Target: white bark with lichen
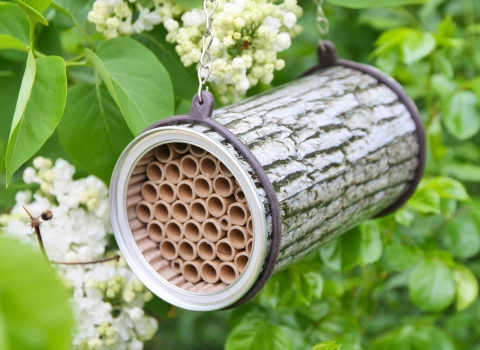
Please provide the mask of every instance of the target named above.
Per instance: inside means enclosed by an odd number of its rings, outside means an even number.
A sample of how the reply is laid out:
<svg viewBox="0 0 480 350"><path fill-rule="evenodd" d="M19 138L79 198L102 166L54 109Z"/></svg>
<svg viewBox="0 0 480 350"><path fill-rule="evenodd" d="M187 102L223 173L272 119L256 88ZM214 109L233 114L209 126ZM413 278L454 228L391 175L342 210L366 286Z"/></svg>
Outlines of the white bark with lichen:
<svg viewBox="0 0 480 350"><path fill-rule="evenodd" d="M238 136L249 148L264 168L275 189L282 211L282 239L276 270L280 269L301 258L323 243L374 215L394 202L408 186L413 179L418 163L418 145L416 127L409 113L393 91L369 75L343 67L335 67L305 77L266 93L214 111L214 119ZM215 132L203 126L190 126L223 143L234 155L238 153ZM259 193L264 202L268 206L263 190L258 184ZM242 162L255 181L255 176L247 163Z"/></svg>

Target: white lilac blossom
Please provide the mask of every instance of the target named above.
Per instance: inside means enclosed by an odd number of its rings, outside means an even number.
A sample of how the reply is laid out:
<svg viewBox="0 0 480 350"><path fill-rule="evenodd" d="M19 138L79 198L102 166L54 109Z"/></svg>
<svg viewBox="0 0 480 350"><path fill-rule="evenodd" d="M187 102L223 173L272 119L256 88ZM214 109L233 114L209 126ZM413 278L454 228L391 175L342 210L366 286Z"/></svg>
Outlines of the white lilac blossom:
<svg viewBox="0 0 480 350"><path fill-rule="evenodd" d="M215 59L209 80L221 97L222 103L230 102L228 96L235 100L260 81L267 85L274 79L274 71L283 69L286 63L277 57L277 53L290 48L291 40L302 31L296 20L302 15L302 9L297 4L297 0L285 0L280 4L271 0L219 0L219 4L213 16L213 29L215 38L211 46L212 57ZM108 38L151 30L156 25L162 23L168 32L166 40L174 44L184 66L199 65L202 47L202 37L205 32L205 15L202 9L187 10L169 0L144 0L139 5L140 0L97 0L88 16L89 21L95 23L98 31L102 32ZM214 5L208 2L210 9ZM138 18L132 23L133 17Z"/></svg>
<svg viewBox="0 0 480 350"><path fill-rule="evenodd" d="M178 18L186 11L180 6L169 0L148 0L144 1L130 0L96 0L93 5L93 9L88 14L88 20L96 25L96 30L104 34L106 38L114 38L120 35L130 35L134 33L139 33L152 30L154 26L169 21L165 25L168 30L175 30L175 25L172 21L177 22L172 18Z"/></svg>
<svg viewBox="0 0 480 350"><path fill-rule="evenodd" d="M73 179L75 168L64 160L60 159L53 164L50 159L39 157L33 161L33 168L27 168L22 177L27 184L37 183L40 187L34 194L29 191L21 191L16 194L16 204L10 213L0 216L0 227L8 234L16 237L22 241L38 247L36 237L29 225L29 218L22 207L24 206L33 216L37 216L47 209L53 213L53 219L42 223L41 230L46 252L50 260L64 262L82 262L111 256L118 252L109 248L108 239L111 234L108 209L108 192L106 186L98 179L92 176L77 180ZM152 295L134 275L122 258L119 262L113 261L97 264L67 266L63 265L54 265L65 284L72 294L72 306L75 311L77 321L72 349L111 349L126 350L143 348L143 341L149 340L154 334L157 328L156 320L145 315L143 309L145 302L151 299Z"/></svg>
<svg viewBox="0 0 480 350"><path fill-rule="evenodd" d="M257 85L259 81L268 84L273 80L275 70L284 69L285 62L277 57L277 53L289 48L291 44L291 38L301 33L301 28L296 24L297 18L302 15L302 10L297 4L296 0L286 0L281 4L275 4L271 1L265 0L220 0L218 7L214 15L213 28L215 38L211 48L212 55L215 59L209 81L211 81L221 97L223 103L228 102L228 96L233 96L234 99L245 94L250 87ZM202 44L202 36L205 31L205 18L202 10L192 10L181 17L182 24L178 29L170 30L166 40L176 44L176 50L185 66L199 63Z"/></svg>

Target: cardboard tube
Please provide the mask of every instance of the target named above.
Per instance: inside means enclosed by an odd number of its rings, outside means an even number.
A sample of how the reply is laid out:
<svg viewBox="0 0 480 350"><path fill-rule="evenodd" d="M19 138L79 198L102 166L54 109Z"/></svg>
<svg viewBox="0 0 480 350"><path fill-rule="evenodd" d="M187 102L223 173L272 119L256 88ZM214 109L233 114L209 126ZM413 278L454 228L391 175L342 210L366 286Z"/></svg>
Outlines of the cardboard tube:
<svg viewBox="0 0 480 350"><path fill-rule="evenodd" d="M194 180L194 190L197 196L202 198L206 198L212 194L213 192L213 184L211 180L205 176L203 175L198 175Z"/></svg>
<svg viewBox="0 0 480 350"><path fill-rule="evenodd" d="M159 198L164 201L168 203L172 203L176 200L177 196L177 190L176 185L175 185L169 181L163 181L159 186Z"/></svg>
<svg viewBox="0 0 480 350"><path fill-rule="evenodd" d="M216 257L216 245L206 239L201 239L197 244L197 252L199 257L204 260L209 261L214 260Z"/></svg>
<svg viewBox="0 0 480 350"><path fill-rule="evenodd" d="M201 265L200 271L203 280L208 283L217 283L220 278L219 273L220 275L220 266L222 262L221 260L215 259L216 260L208 261L204 261Z"/></svg>
<svg viewBox="0 0 480 350"><path fill-rule="evenodd" d="M188 146L190 153L194 156L199 158L207 154L207 151L200 147L190 144Z"/></svg>
<svg viewBox="0 0 480 350"><path fill-rule="evenodd" d="M227 231L230 229L231 225L229 217L226 215L223 216L219 218L219 223L222 230Z"/></svg>
<svg viewBox="0 0 480 350"><path fill-rule="evenodd" d="M154 217L159 221L163 223L165 223L172 218L172 214L171 205L163 200L159 200L161 201L158 201L154 204L153 209Z"/></svg>
<svg viewBox="0 0 480 350"><path fill-rule="evenodd" d="M245 195L243 191L239 186L235 191L234 194L234 196L237 202L241 203L245 203L246 201Z"/></svg>
<svg viewBox="0 0 480 350"><path fill-rule="evenodd" d="M227 214L229 217L231 221L232 225L237 225L241 226L245 225L249 216L249 210L246 204L238 203L233 203L233 204L229 206Z"/></svg>
<svg viewBox="0 0 480 350"><path fill-rule="evenodd" d="M251 216L247 219L247 221L246 226L248 234L251 236L253 236L253 220Z"/></svg>
<svg viewBox="0 0 480 350"><path fill-rule="evenodd" d="M137 217L136 212L134 207L131 207L127 208L127 217L129 221L135 219Z"/></svg>
<svg viewBox="0 0 480 350"><path fill-rule="evenodd" d="M238 254L238 249L234 248L230 241L226 238L224 238L216 243L216 253L220 260L225 261L233 261L234 257Z"/></svg>
<svg viewBox="0 0 480 350"><path fill-rule="evenodd" d="M218 175L219 171L219 167L217 158L212 155L208 154L202 157L201 157L199 162L201 174L209 178L213 178Z"/></svg>
<svg viewBox="0 0 480 350"><path fill-rule="evenodd" d="M178 274L173 271L167 261L163 260L166 262L166 265L160 267L162 268L158 269L157 268L157 272L164 278L168 280L169 279L174 277L178 275Z"/></svg>
<svg viewBox="0 0 480 350"><path fill-rule="evenodd" d="M142 197L147 201L151 203L155 203L159 198L160 194L159 190L156 184L150 181L146 181L143 185L141 191Z"/></svg>
<svg viewBox="0 0 480 350"><path fill-rule="evenodd" d="M250 237L247 232L247 231L244 227L236 226L232 226L228 232L228 238L234 248L241 249L245 248L247 242Z"/></svg>
<svg viewBox="0 0 480 350"><path fill-rule="evenodd" d="M139 229L131 232L133 236L135 241L138 241L143 238L148 237L148 232L146 228L144 227Z"/></svg>
<svg viewBox="0 0 480 350"><path fill-rule="evenodd" d="M236 184L233 178L221 174L217 176L216 176L213 181L213 187L216 194L218 194L223 197L227 197L234 194L236 188Z"/></svg>
<svg viewBox="0 0 480 350"><path fill-rule="evenodd" d="M157 161L152 161L154 162L149 163L146 168L146 172L148 179L152 182L156 184L159 184L164 178L164 164Z"/></svg>
<svg viewBox="0 0 480 350"><path fill-rule="evenodd" d="M150 249L158 248L158 243L153 242L149 237L146 237L136 242L138 247L141 252L144 252Z"/></svg>
<svg viewBox="0 0 480 350"><path fill-rule="evenodd" d="M205 200L200 198L197 199L190 203L190 211L191 217L195 220L199 222L203 222L208 219L210 215L207 208L207 204Z"/></svg>
<svg viewBox="0 0 480 350"><path fill-rule="evenodd" d="M134 219L129 221L129 224L131 231L135 231L141 228L143 228L145 227L145 223L142 222L137 219Z"/></svg>
<svg viewBox="0 0 480 350"><path fill-rule="evenodd" d="M188 204L180 200L176 200L172 205L172 214L173 218L177 220L178 222L183 223L190 219L190 208Z"/></svg>
<svg viewBox="0 0 480 350"><path fill-rule="evenodd" d="M228 197L223 197L217 194L213 194L208 197L206 201L207 205L207 208L210 214L215 217L220 217L224 215L229 209L230 205L236 201L233 197L234 196ZM232 218L231 221L233 223Z"/></svg>
<svg viewBox="0 0 480 350"><path fill-rule="evenodd" d="M196 199L197 197L195 193L193 182L193 180L189 179L188 179L181 181L177 186L177 195L179 199L187 203L189 203Z"/></svg>
<svg viewBox="0 0 480 350"><path fill-rule="evenodd" d="M167 163L164 168L165 178L169 181L175 184L179 183L181 181L185 178L185 175L184 175L180 165L181 159L176 159Z"/></svg>
<svg viewBox="0 0 480 350"><path fill-rule="evenodd" d="M137 165L134 169L132 173L132 175L137 175L143 173L147 172L146 171L146 165Z"/></svg>
<svg viewBox="0 0 480 350"><path fill-rule="evenodd" d="M177 243L167 238L160 243L160 250L163 257L168 260L174 260L178 258L178 247Z"/></svg>
<svg viewBox="0 0 480 350"><path fill-rule="evenodd" d="M201 265L203 261L199 259L192 261L186 261L183 265L182 269L182 273L184 277L188 282L195 283L199 282L201 279L201 275L200 271Z"/></svg>
<svg viewBox="0 0 480 350"><path fill-rule="evenodd" d="M241 273L245 270L245 269L249 259L249 254L245 253L247 252L242 252L238 254L237 254L234 260L235 265L240 274Z"/></svg>
<svg viewBox="0 0 480 350"><path fill-rule="evenodd" d="M137 218L140 221L145 223L149 223L153 218L153 205L150 203L146 201L142 201L137 204L135 209Z"/></svg>
<svg viewBox="0 0 480 350"><path fill-rule="evenodd" d="M171 144L172 149L179 154L184 154L188 152L189 151L188 144L186 143L181 142L177 142Z"/></svg>
<svg viewBox="0 0 480 350"><path fill-rule="evenodd" d="M199 158L195 157L192 155L187 155L182 158L180 162L180 166L184 175L189 178L193 178L197 176L198 176L200 170L199 167Z"/></svg>
<svg viewBox="0 0 480 350"><path fill-rule="evenodd" d="M195 260L198 256L197 252L197 248L196 244L187 239L183 239L178 243L179 253L180 257L184 259L186 261L191 261Z"/></svg>
<svg viewBox="0 0 480 350"><path fill-rule="evenodd" d="M137 166L141 165L145 165L149 163L155 159L154 155L150 152L145 155L138 161Z"/></svg>
<svg viewBox="0 0 480 350"><path fill-rule="evenodd" d="M221 174L228 177L232 177L233 175L229 169L226 166L223 162L219 161L219 163L220 169L219 169Z"/></svg>
<svg viewBox="0 0 480 350"><path fill-rule="evenodd" d="M128 196L126 202L127 208L129 208L133 206L137 206L135 205L144 199L143 198L140 193L139 194Z"/></svg>
<svg viewBox="0 0 480 350"><path fill-rule="evenodd" d="M229 284L233 283L237 278L239 276L239 272L234 263L230 262L223 262L220 266L220 278L224 283Z"/></svg>
<svg viewBox="0 0 480 350"><path fill-rule="evenodd" d="M143 183L141 182L133 184L132 184L128 186L127 193L127 197L130 196L135 195L141 193L142 187L143 187Z"/></svg>
<svg viewBox="0 0 480 350"><path fill-rule="evenodd" d="M170 266L172 270L178 274L181 273L182 267L184 263L182 259L176 259L172 261L171 260Z"/></svg>
<svg viewBox="0 0 480 350"><path fill-rule="evenodd" d="M202 234L202 228L201 224L194 220L188 220L184 225L184 237L192 242L198 242L203 237Z"/></svg>
<svg viewBox="0 0 480 350"><path fill-rule="evenodd" d="M156 147L154 153L155 151L155 156L157 160L163 163L166 163L172 160L177 158L179 155L172 147L170 144L163 144L161 145Z"/></svg>
<svg viewBox="0 0 480 350"><path fill-rule="evenodd" d="M245 250L248 255L250 255L252 251L253 247L253 238L250 238L247 242Z"/></svg>
<svg viewBox="0 0 480 350"><path fill-rule="evenodd" d="M150 262L150 264L154 269L155 270L160 273L159 269L160 270L166 266L169 266L169 262L161 257L160 257Z"/></svg>
<svg viewBox="0 0 480 350"><path fill-rule="evenodd" d="M165 240L165 229L164 224L156 220L152 220L154 221L149 222L147 226L147 229L148 235L152 241L160 243L164 238Z"/></svg>
<svg viewBox="0 0 480 350"><path fill-rule="evenodd" d="M131 176L130 180L129 181L129 185L136 184L134 183L142 182L147 179L147 177L146 173L139 173L141 174Z"/></svg>
<svg viewBox="0 0 480 350"><path fill-rule="evenodd" d="M203 236L207 239L212 242L216 242L221 239L225 237L227 235L227 231L223 230L220 225L218 219L212 218L210 218L203 222L202 225Z"/></svg>
<svg viewBox="0 0 480 350"><path fill-rule="evenodd" d="M175 219L170 219L165 225L165 230L167 237L171 240L175 242L178 242L183 239L184 235L183 229L183 225Z"/></svg>
<svg viewBox="0 0 480 350"><path fill-rule="evenodd" d="M143 255L146 261L150 263L155 260L162 257L162 255L157 246L156 248L143 252Z"/></svg>
<svg viewBox="0 0 480 350"><path fill-rule="evenodd" d="M185 284L186 282L186 281L182 274L178 275L178 274L168 279L169 282L178 287L179 287Z"/></svg>

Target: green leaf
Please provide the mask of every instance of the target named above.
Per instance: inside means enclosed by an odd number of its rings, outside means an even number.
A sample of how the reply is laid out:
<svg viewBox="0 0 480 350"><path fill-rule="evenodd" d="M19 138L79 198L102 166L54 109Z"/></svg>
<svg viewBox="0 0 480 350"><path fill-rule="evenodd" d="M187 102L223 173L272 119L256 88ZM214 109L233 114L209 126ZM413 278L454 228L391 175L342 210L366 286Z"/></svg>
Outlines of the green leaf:
<svg viewBox="0 0 480 350"><path fill-rule="evenodd" d="M255 350L278 350L276 349L288 350L293 349L293 345L290 339L284 330L280 326L269 324L262 320L256 319L252 319L242 322L233 329L229 335L226 342L225 347L226 350L242 350L246 349Z"/></svg>
<svg viewBox="0 0 480 350"><path fill-rule="evenodd" d="M0 308L0 349L9 350L10 348L9 344L8 343L7 334L6 323L2 314L2 310Z"/></svg>
<svg viewBox="0 0 480 350"><path fill-rule="evenodd" d="M41 13L49 6L52 1L53 0L22 0L23 2L33 8L37 11Z"/></svg>
<svg viewBox="0 0 480 350"><path fill-rule="evenodd" d="M359 9L373 7L379 7L400 6L412 4L420 4L425 3L429 0L385 0L381 1L375 0L327 0L331 3L335 5L346 7Z"/></svg>
<svg viewBox="0 0 480 350"><path fill-rule="evenodd" d="M64 116L58 128L59 137L62 145L67 152L79 165L90 173L100 178L108 185L116 161L127 144L132 140L133 136L115 103L104 86L98 86L82 84L75 86L69 90Z"/></svg>
<svg viewBox="0 0 480 350"><path fill-rule="evenodd" d="M23 51L28 51L27 46L17 39L9 35L1 34L0 35L0 50L7 49L11 49Z"/></svg>
<svg viewBox="0 0 480 350"><path fill-rule="evenodd" d="M14 4L6 2L0 2L0 49L9 48L24 50L27 45L29 45L30 40L29 36L30 36L29 30L30 26L28 19L22 10ZM5 41L11 41L8 43Z"/></svg>
<svg viewBox="0 0 480 350"><path fill-rule="evenodd" d="M412 208L421 213L432 213L436 214L440 213L440 195L436 191L426 188L420 188L413 195L408 202L408 205Z"/></svg>
<svg viewBox="0 0 480 350"><path fill-rule="evenodd" d="M334 341L326 341L328 342L324 342L314 345L311 350L339 350L341 345Z"/></svg>
<svg viewBox="0 0 480 350"><path fill-rule="evenodd" d="M476 95L478 103L479 108L480 106L480 77L477 77L473 82L473 90ZM480 28L480 23L479 26Z"/></svg>
<svg viewBox="0 0 480 350"><path fill-rule="evenodd" d="M406 64L410 65L420 60L428 55L435 49L436 43L434 36L431 33L427 32L422 33L422 32L410 30L411 35L407 36L406 40L402 44L403 59Z"/></svg>
<svg viewBox="0 0 480 350"><path fill-rule="evenodd" d="M445 98L448 96L453 94L458 87L456 83L451 79L447 77L443 74L434 74L431 79L432 88L437 94L443 98Z"/></svg>
<svg viewBox="0 0 480 350"><path fill-rule="evenodd" d="M53 0L53 5L62 12L67 15L72 17L81 9L88 3L88 0Z"/></svg>
<svg viewBox="0 0 480 350"><path fill-rule="evenodd" d="M450 176L454 177L459 180L467 182L480 182L480 166L475 165L470 163L451 163L442 166L442 173L446 175L446 176Z"/></svg>
<svg viewBox="0 0 480 350"><path fill-rule="evenodd" d="M480 250L480 234L475 220L468 214L466 215L461 215L446 223L443 229L443 240L445 247L457 257L462 259L466 259L475 256Z"/></svg>
<svg viewBox="0 0 480 350"><path fill-rule="evenodd" d="M178 4L187 9L202 8L203 1L201 0L174 0L174 2Z"/></svg>
<svg viewBox="0 0 480 350"><path fill-rule="evenodd" d="M260 301L265 304L269 305L273 308L289 307L296 306L310 306L313 297L320 299L323 291L323 279L317 268L311 264L302 262L279 272L272 276L260 295Z"/></svg>
<svg viewBox="0 0 480 350"><path fill-rule="evenodd" d="M445 102L442 107L442 111L443 123L450 134L460 140L465 140L475 135L480 129L480 111L477 105L478 101L476 95L470 91L461 91L456 93L448 99Z"/></svg>
<svg viewBox="0 0 480 350"><path fill-rule="evenodd" d="M30 51L26 68L12 124L6 155L7 181L7 186L13 174L19 167L38 151L53 132L60 121L65 104L67 87L65 63L62 58L53 56L37 59L33 59L33 55Z"/></svg>
<svg viewBox="0 0 480 350"><path fill-rule="evenodd" d="M381 264L386 270L394 272L403 271L411 267L418 262L421 257L420 253L416 250L414 248L396 243L394 243L386 247L381 259Z"/></svg>
<svg viewBox="0 0 480 350"><path fill-rule="evenodd" d="M382 243L381 230L378 222L374 221L367 221L360 225L361 240L360 253L360 259L362 264L365 265L373 263L379 260L382 254L383 245Z"/></svg>
<svg viewBox="0 0 480 350"><path fill-rule="evenodd" d="M441 198L456 199L454 200L465 201L470 199L464 186L458 181L454 179L446 177L436 177L428 181L428 188L434 190L438 193Z"/></svg>
<svg viewBox="0 0 480 350"><path fill-rule="evenodd" d="M35 350L62 350L70 348L73 323L73 315L69 302L69 293L64 289L55 272L45 261L41 255L30 247L0 235L0 263L2 267L0 271L0 312L3 316L5 323L8 343L15 346L10 349Z"/></svg>
<svg viewBox="0 0 480 350"><path fill-rule="evenodd" d="M144 32L136 36L135 39L151 50L165 67L167 71L172 73L172 81L175 95L184 99L190 102L194 95L198 89L198 79L193 66L188 68L184 67L179 58L173 45L165 41L166 31L160 28L156 28L151 32Z"/></svg>
<svg viewBox="0 0 480 350"><path fill-rule="evenodd" d="M108 40L99 45L95 53L87 49L85 51L88 62L93 65L104 81L110 93L120 109L131 131L136 135L149 125L157 121L173 115L174 109L174 98L172 84L168 73L152 52L131 38L117 38Z"/></svg>
<svg viewBox="0 0 480 350"><path fill-rule="evenodd" d="M410 297L416 306L425 311L439 312L449 306L453 301L455 297L455 288L453 276L450 270L445 263L437 259L423 259L416 267L411 274L409 284L409 291Z"/></svg>
<svg viewBox="0 0 480 350"><path fill-rule="evenodd" d="M327 243L320 248L320 256L324 264L331 269L338 271L346 271L353 267L359 262L361 254L361 244L362 237L358 228L354 228L341 236Z"/></svg>
<svg viewBox="0 0 480 350"><path fill-rule="evenodd" d="M49 25L47 20L46 19L39 11L23 1L19 0L14 0L14 1L24 12L30 20L32 25L39 23L43 24L47 27Z"/></svg>
<svg viewBox="0 0 480 350"><path fill-rule="evenodd" d="M399 350L410 349L419 350L428 349L430 341L429 337L427 333L412 326L408 325L400 329L393 341L391 345L388 349L391 350Z"/></svg>
<svg viewBox="0 0 480 350"><path fill-rule="evenodd" d="M470 270L465 267L461 265L455 265L452 271L455 283L456 293L456 307L457 311L461 311L469 307L476 299L478 295L478 288L479 290L478 282L474 274Z"/></svg>

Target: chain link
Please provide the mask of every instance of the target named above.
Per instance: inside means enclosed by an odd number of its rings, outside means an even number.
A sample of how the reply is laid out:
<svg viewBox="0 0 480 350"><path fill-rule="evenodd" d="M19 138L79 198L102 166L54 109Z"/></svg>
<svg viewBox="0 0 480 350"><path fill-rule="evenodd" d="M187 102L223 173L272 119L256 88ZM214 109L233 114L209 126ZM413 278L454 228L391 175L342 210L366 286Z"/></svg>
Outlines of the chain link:
<svg viewBox="0 0 480 350"><path fill-rule="evenodd" d="M329 21L326 17L323 8L323 4L324 0L313 0L315 4L317 7L317 19L316 23L317 29L320 34L321 37L319 41L320 47L325 51L325 47L323 43L323 39L324 39L328 40L329 30Z"/></svg>
<svg viewBox="0 0 480 350"><path fill-rule="evenodd" d="M206 21L206 31L202 39L202 51L200 59L200 64L198 70L198 75L199 85L198 94L199 102L202 103L203 102L201 94L202 88L206 83L211 73L213 62L213 58L210 52L210 49L214 39L213 26L213 15L216 10L218 6L218 0L204 0L203 7L205 13ZM208 2L214 3L213 9L209 10L207 6Z"/></svg>

